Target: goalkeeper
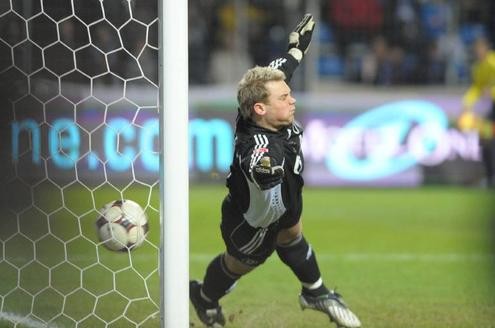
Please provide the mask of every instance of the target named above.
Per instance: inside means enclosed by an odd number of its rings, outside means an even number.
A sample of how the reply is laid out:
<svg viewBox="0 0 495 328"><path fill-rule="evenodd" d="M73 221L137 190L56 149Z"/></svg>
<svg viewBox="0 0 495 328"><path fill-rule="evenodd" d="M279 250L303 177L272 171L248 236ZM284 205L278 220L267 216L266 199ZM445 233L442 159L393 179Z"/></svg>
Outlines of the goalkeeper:
<svg viewBox="0 0 495 328"><path fill-rule="evenodd" d="M292 270L302 285L299 300L301 307L321 311L340 327L360 327L360 321L347 307L339 294L327 289L321 277L315 253L302 234L301 215L304 159L301 149L302 127L294 121L296 101L287 83L308 50L315 22L308 13L290 35L288 53L270 63L269 67L254 67L246 72L239 83L237 95L239 106L236 125L235 152L227 182L229 192L222 204L221 231L227 250L213 259L207 267L203 282L192 280L190 284L190 299L200 320L209 327L224 326L225 320L218 300L233 289L239 278L263 263L275 251L280 259Z"/></svg>
<svg viewBox="0 0 495 328"><path fill-rule="evenodd" d="M472 68L472 83L464 95L463 100L463 110L461 116L459 117L458 124L461 130L470 130L475 129L479 131L481 143L482 158L485 169L487 186L491 187L495 187L495 141L494 137L495 117L495 52L490 49L489 41L484 37L480 37L475 40L473 47L474 56L476 60ZM483 120L477 119L473 112L473 107L480 97L485 91L490 94L492 101L492 107L486 118L488 122L483 125Z"/></svg>

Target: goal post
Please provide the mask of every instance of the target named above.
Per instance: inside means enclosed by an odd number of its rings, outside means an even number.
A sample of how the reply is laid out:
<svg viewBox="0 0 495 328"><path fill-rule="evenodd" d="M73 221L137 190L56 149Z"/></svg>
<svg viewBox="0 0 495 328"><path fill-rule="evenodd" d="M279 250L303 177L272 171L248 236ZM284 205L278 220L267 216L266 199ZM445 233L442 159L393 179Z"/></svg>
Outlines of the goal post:
<svg viewBox="0 0 495 328"><path fill-rule="evenodd" d="M189 220L188 193L189 189L188 166L188 32L187 1L159 0L159 87L160 133L161 146L160 153L160 186L161 242L160 249L161 305L162 327L169 328L189 327L188 282L189 278Z"/></svg>

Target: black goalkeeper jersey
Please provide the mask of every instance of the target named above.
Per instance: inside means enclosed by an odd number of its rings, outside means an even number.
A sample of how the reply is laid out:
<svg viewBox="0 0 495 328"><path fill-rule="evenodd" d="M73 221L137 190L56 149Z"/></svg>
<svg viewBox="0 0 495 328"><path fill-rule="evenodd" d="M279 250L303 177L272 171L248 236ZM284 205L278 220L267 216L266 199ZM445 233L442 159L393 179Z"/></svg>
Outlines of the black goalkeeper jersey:
<svg viewBox="0 0 495 328"><path fill-rule="evenodd" d="M298 222L302 211L302 187L304 183L301 175L304 167L304 160L301 148L302 128L296 122L276 132L255 125L253 121L243 119L239 114L236 125L234 157L227 180L227 186L229 190L229 200L226 205L231 213L236 213L243 216L250 226L266 228L273 223L277 222L282 226L289 227ZM252 169L264 156L268 156L278 165L283 165L284 171L284 176L281 183L268 189L260 188L252 178ZM288 83L298 63L292 56L288 55L271 62L270 66L282 70L286 76L286 82Z"/></svg>

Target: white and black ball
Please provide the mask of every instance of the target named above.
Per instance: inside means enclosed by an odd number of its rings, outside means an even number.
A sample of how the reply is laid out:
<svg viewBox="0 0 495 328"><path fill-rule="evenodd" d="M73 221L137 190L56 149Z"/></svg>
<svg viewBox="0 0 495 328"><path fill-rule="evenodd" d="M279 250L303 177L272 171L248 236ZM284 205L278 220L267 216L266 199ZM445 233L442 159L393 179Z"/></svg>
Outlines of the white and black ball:
<svg viewBox="0 0 495 328"><path fill-rule="evenodd" d="M147 217L142 207L137 203L131 200L117 200L108 203L99 211L100 215L96 221L97 233L100 241L109 249L115 251L123 251L135 249L141 245L144 241L149 228Z"/></svg>

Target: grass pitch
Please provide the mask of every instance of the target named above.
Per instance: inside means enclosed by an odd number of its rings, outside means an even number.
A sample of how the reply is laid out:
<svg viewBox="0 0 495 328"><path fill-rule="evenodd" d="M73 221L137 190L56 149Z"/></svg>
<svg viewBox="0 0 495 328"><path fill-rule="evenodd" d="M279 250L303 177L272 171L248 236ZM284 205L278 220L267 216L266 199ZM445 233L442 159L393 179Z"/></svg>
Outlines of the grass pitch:
<svg viewBox="0 0 495 328"><path fill-rule="evenodd" d="M415 327L445 328L495 327L495 195L485 190L440 187L416 189L305 189L303 218L305 235L315 249L326 285L337 289L361 319L364 327ZM158 188L137 184L121 192L109 186L92 192L76 184L62 189L49 185L36 189L32 196L28 189L25 203L21 190L12 190L12 203L19 215L7 211L0 221L0 327L33 328L87 327L92 328L159 327L159 279L157 270L159 237ZM262 266L241 279L236 289L221 301L230 327L331 327L328 318L320 313L300 310L297 301L299 283L289 270L274 255ZM224 249L219 232L220 204L227 190L221 186L192 186L190 192L190 276L201 280L210 259ZM135 200L146 207L150 222L150 231L147 244L129 253L108 251L97 241L94 223L98 214L96 210L107 202L122 197ZM201 327L191 308L191 327Z"/></svg>
<svg viewBox="0 0 495 328"><path fill-rule="evenodd" d="M495 327L495 195L483 189L439 188L370 190L356 189L306 189L303 215L304 233L316 252L322 273L327 286L338 290L362 321L363 327L440 328ZM241 279L236 289L221 301L229 327L331 327L325 315L307 310L301 311L296 298L301 287L288 268L274 254L265 264ZM226 190L220 187L194 187L191 194L191 277L202 278L209 259L224 249L219 232L219 206ZM200 326L195 314L191 309L191 325Z"/></svg>

